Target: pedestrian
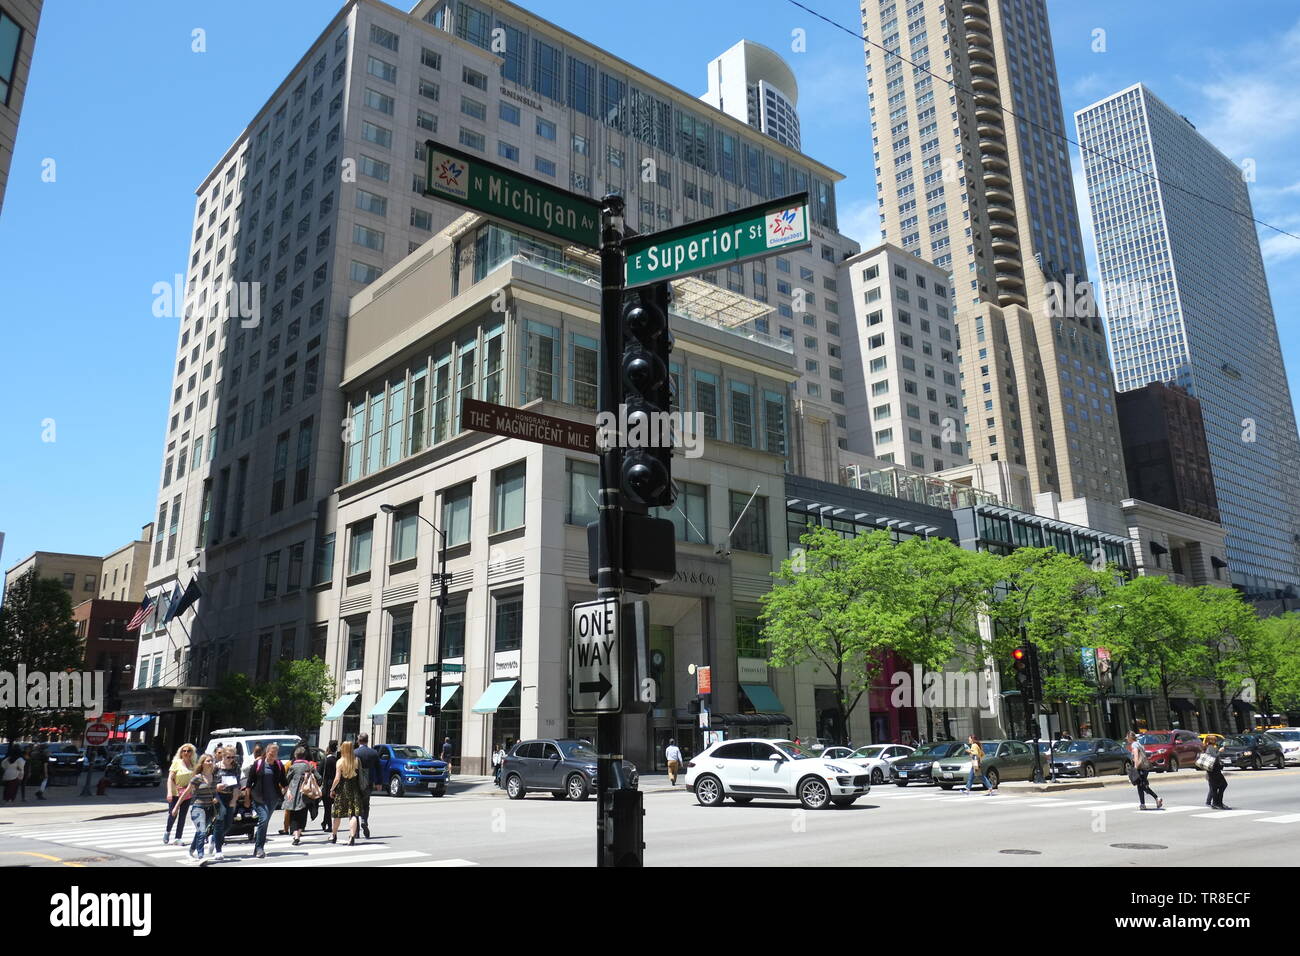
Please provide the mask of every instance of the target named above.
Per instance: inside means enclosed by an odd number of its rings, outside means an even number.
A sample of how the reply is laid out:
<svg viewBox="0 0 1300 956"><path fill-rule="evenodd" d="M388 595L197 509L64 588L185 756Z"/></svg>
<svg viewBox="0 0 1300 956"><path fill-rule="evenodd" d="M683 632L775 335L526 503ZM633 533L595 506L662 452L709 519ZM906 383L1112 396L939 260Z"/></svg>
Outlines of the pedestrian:
<svg viewBox="0 0 1300 956"><path fill-rule="evenodd" d="M493 769L493 775L494 785L500 786L500 779L502 763L504 758L504 750L499 742L494 745L491 757L491 762Z"/></svg>
<svg viewBox="0 0 1300 956"><path fill-rule="evenodd" d="M1137 790L1139 802L1141 811L1146 809L1145 798L1147 794L1156 799L1156 809L1163 809L1163 800L1149 787L1148 778L1151 766L1149 758L1144 748L1137 738L1136 734L1130 731L1126 736L1126 745L1130 754L1131 764L1129 771L1129 779Z"/></svg>
<svg viewBox="0 0 1300 956"><path fill-rule="evenodd" d="M187 808L182 806L176 813L169 812L181 804L180 795L187 787L197 768L196 758L196 747L192 744L187 743L181 745L171 763L168 773L167 791L168 813L163 844L182 845ZM174 840L172 832L174 824L175 828Z"/></svg>
<svg viewBox="0 0 1300 956"><path fill-rule="evenodd" d="M359 823L363 818L363 780L364 768L350 741L344 741L340 746L340 753L336 765L335 775L329 787L332 799L333 831L328 842L336 844L339 825L343 817L350 817L349 831L350 835L349 846L355 845Z"/></svg>
<svg viewBox="0 0 1300 956"><path fill-rule="evenodd" d="M42 800L46 799L45 792L49 781L48 766L48 754L44 744L40 744L35 747L29 760L30 782L36 785L36 798Z"/></svg>
<svg viewBox="0 0 1300 956"><path fill-rule="evenodd" d="M203 754L198 760L196 769L170 812L173 817L187 805L194 831L187 858L202 864L204 860L204 849L214 818L217 799L217 781L212 754Z"/></svg>
<svg viewBox="0 0 1300 956"><path fill-rule="evenodd" d="M320 768L321 773L323 810L321 828L323 832L330 832L331 826L332 795L330 785L336 772L338 756L338 740L330 740Z"/></svg>
<svg viewBox="0 0 1300 956"><path fill-rule="evenodd" d="M15 742L11 741L6 757L0 765L0 776L3 782L3 798L6 803L14 803L27 768L27 764L22 751Z"/></svg>
<svg viewBox="0 0 1300 956"><path fill-rule="evenodd" d="M1210 765L1206 771L1207 775L1208 790L1206 805L1216 809L1226 810L1231 809L1224 804L1223 799L1227 784L1224 767L1219 748L1216 743L1210 742L1203 753L1198 759L1198 767L1206 757L1210 757Z"/></svg>
<svg viewBox="0 0 1300 956"><path fill-rule="evenodd" d="M360 763L358 777L361 793L361 828L366 839L370 839L369 816L371 789L379 784L379 759L378 752L369 746L368 734L360 734L357 739L357 745L354 751L354 756Z"/></svg>
<svg viewBox="0 0 1300 956"><path fill-rule="evenodd" d="M447 765L448 780L450 780L453 751L452 743L449 736L445 737L441 749L441 758Z"/></svg>
<svg viewBox="0 0 1300 956"><path fill-rule="evenodd" d="M309 752L306 746L299 744L294 753L294 759L287 773L287 789L285 797L285 809L291 814L292 845L297 846L301 843L302 832L306 827L309 808L312 802L320 799L321 793L320 783L315 766L308 760Z"/></svg>
<svg viewBox="0 0 1300 956"><path fill-rule="evenodd" d="M241 771L233 748L222 748L222 757L216 768L217 783L216 787L217 797L213 830L212 857L215 862L224 862L223 849L224 838L236 811L236 805L241 793Z"/></svg>
<svg viewBox="0 0 1300 956"><path fill-rule="evenodd" d="M265 846L268 826L272 813L283 796L287 783L284 769L278 758L278 745L272 742L266 748L263 756L254 761L249 773L248 782L252 797L254 811L257 817L254 857L265 858Z"/></svg>
<svg viewBox="0 0 1300 956"><path fill-rule="evenodd" d="M675 786L677 781L677 777L682 764L682 756L680 748L677 745L675 739L670 738L667 746L665 749L665 759L667 763L668 773L671 786Z"/></svg>
<svg viewBox="0 0 1300 956"><path fill-rule="evenodd" d="M982 764L985 754L981 744L973 734L968 736L966 752L971 758L970 768L966 785L963 792L970 793L973 789L975 777L978 772L986 791L986 795L992 795L995 791L983 769Z"/></svg>

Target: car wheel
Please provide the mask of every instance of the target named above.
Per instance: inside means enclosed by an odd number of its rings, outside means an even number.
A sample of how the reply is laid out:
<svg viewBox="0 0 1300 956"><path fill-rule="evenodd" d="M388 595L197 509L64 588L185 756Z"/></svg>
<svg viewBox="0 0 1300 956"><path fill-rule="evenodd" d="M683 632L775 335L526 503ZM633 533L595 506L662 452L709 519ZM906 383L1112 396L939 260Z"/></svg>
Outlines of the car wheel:
<svg viewBox="0 0 1300 956"><path fill-rule="evenodd" d="M1168 764L1167 771L1171 773L1177 773L1179 770L1179 764L1176 757L1171 757Z"/></svg>
<svg viewBox="0 0 1300 956"><path fill-rule="evenodd" d="M1285 759L1283 755L1278 755L1276 761L1275 765L1276 769L1285 769Z"/></svg>
<svg viewBox="0 0 1300 956"><path fill-rule="evenodd" d="M899 787L906 787L909 783L906 781L895 781L895 785Z"/></svg>
<svg viewBox="0 0 1300 956"><path fill-rule="evenodd" d="M1000 775L996 769L990 769L986 774L990 786L990 790L995 790L998 788L1000 780Z"/></svg>
<svg viewBox="0 0 1300 956"><path fill-rule="evenodd" d="M1259 756L1257 754L1253 759L1252 765L1252 769L1257 771L1262 769L1262 762Z"/></svg>
<svg viewBox="0 0 1300 956"><path fill-rule="evenodd" d="M806 809L814 810L823 809L829 805L831 797L829 785L819 777L809 776L800 781L797 792L801 805Z"/></svg>
<svg viewBox="0 0 1300 956"><path fill-rule="evenodd" d="M1089 778L1096 776L1096 769L1094 765L1090 763L1085 763L1082 769L1082 776Z"/></svg>
<svg viewBox="0 0 1300 956"><path fill-rule="evenodd" d="M697 801L703 807L716 807L722 805L724 798L724 789L719 779L711 775L702 775L695 783L694 789Z"/></svg>
<svg viewBox="0 0 1300 956"><path fill-rule="evenodd" d="M569 798L575 800L584 800L588 797L590 788L586 780L582 774L576 773L570 775L566 782L566 793Z"/></svg>
<svg viewBox="0 0 1300 956"><path fill-rule="evenodd" d="M1131 768L1131 763L1127 760L1123 760L1120 766L1120 774L1127 777Z"/></svg>
<svg viewBox="0 0 1300 956"><path fill-rule="evenodd" d="M526 788L522 779L518 774L513 773L508 776L505 789L509 798L517 800L523 798L526 794Z"/></svg>
<svg viewBox="0 0 1300 956"><path fill-rule="evenodd" d="M878 786L883 784L884 780L883 774L880 768L873 768L870 777L870 784L874 786Z"/></svg>
<svg viewBox="0 0 1300 956"><path fill-rule="evenodd" d="M753 798L749 796L733 796L732 799L735 803L742 805L749 804Z"/></svg>
<svg viewBox="0 0 1300 956"><path fill-rule="evenodd" d="M404 796L405 788L401 778L399 774L394 773L390 777L388 789L390 796L395 797L400 797Z"/></svg>
<svg viewBox="0 0 1300 956"><path fill-rule="evenodd" d="M446 792L446 783L439 783L433 788L432 795L435 797L443 797Z"/></svg>
<svg viewBox="0 0 1300 956"><path fill-rule="evenodd" d="M846 808L852 806L858 797L837 797L832 800L833 805L838 808Z"/></svg>

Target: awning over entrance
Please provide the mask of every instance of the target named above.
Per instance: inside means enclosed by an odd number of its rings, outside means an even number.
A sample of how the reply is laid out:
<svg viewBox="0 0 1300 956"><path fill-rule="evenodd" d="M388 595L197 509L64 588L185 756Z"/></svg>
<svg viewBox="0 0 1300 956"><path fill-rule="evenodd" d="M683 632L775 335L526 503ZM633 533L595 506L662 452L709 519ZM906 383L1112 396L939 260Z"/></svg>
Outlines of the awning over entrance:
<svg viewBox="0 0 1300 956"><path fill-rule="evenodd" d="M755 709L762 712L782 712L784 708L774 691L768 685L754 684L741 684L742 689Z"/></svg>
<svg viewBox="0 0 1300 956"><path fill-rule="evenodd" d="M340 719L347 710L358 697L358 693L352 693L341 696L325 715L324 720L335 720Z"/></svg>
<svg viewBox="0 0 1300 956"><path fill-rule="evenodd" d="M1176 710L1183 711L1192 711L1196 709L1194 703L1190 699L1184 698L1170 698L1169 702L1171 707Z"/></svg>
<svg viewBox="0 0 1300 956"><path fill-rule="evenodd" d="M396 689L391 689L386 691L369 713L369 717L374 717L386 715L399 698L407 692L403 687Z"/></svg>
<svg viewBox="0 0 1300 956"><path fill-rule="evenodd" d="M515 678L491 682L472 708L473 713L486 714L495 713L501 704L518 682Z"/></svg>
<svg viewBox="0 0 1300 956"><path fill-rule="evenodd" d="M445 709L453 698L461 688L460 684L446 685L441 687L441 702L440 709Z"/></svg>
<svg viewBox="0 0 1300 956"><path fill-rule="evenodd" d="M720 729L729 726L784 725L792 724L791 718L781 713L727 714L714 714L710 715L711 727Z"/></svg>
<svg viewBox="0 0 1300 956"><path fill-rule="evenodd" d="M123 727L119 727L119 730L123 730L127 732L131 732L139 730L151 723L153 719L153 715L142 715L130 718Z"/></svg>

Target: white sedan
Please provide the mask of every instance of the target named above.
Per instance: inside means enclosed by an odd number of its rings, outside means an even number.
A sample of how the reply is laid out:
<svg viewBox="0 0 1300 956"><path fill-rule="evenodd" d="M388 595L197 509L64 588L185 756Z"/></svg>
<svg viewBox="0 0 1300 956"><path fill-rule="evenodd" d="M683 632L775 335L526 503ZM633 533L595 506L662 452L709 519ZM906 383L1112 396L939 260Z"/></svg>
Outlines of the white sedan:
<svg viewBox="0 0 1300 956"><path fill-rule="evenodd" d="M870 776L870 784L881 785L889 778L890 765L896 761L910 755L915 748L899 744L874 744L860 748L845 758L868 771Z"/></svg>
<svg viewBox="0 0 1300 956"><path fill-rule="evenodd" d="M869 774L851 762L827 760L787 740L739 739L718 742L687 762L685 783L703 807L718 807L729 797L737 803L746 804L754 799L797 800L807 809L822 809L830 806L847 807L870 790Z"/></svg>
<svg viewBox="0 0 1300 956"><path fill-rule="evenodd" d="M1269 736L1275 738L1282 747L1285 764L1300 763L1300 729L1292 728L1283 728L1269 731Z"/></svg>

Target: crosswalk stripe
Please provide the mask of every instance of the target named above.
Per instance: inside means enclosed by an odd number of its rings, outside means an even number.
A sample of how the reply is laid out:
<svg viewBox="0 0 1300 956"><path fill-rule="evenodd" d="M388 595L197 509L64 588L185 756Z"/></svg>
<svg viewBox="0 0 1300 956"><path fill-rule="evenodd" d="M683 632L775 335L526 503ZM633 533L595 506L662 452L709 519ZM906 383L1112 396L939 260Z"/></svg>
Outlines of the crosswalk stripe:
<svg viewBox="0 0 1300 956"><path fill-rule="evenodd" d="M1248 815L1253 815L1269 813L1271 811L1260 810L1238 809L1224 810L1196 813L1194 818L1205 818L1224 819L1240 817Z"/></svg>
<svg viewBox="0 0 1300 956"><path fill-rule="evenodd" d="M1295 823L1300 822L1300 813L1271 817L1266 817L1255 820L1254 822L1279 823Z"/></svg>
<svg viewBox="0 0 1300 956"><path fill-rule="evenodd" d="M58 829L54 830L42 828L11 831L7 831L2 835L35 839L63 839L87 836L124 833L156 833L156 827L140 828L129 831L107 829L103 827L95 828L88 828L80 827L75 829Z"/></svg>
<svg viewBox="0 0 1300 956"><path fill-rule="evenodd" d="M454 867L477 866L480 864L472 861L461 859L445 859L443 860L420 861L392 864L395 867Z"/></svg>
<svg viewBox="0 0 1300 956"><path fill-rule="evenodd" d="M1107 803L1110 801L1100 800L1081 800L1070 798L1047 798L1049 799L1036 800L1025 803L1024 806L1051 806L1078 807L1086 805L1101 804Z"/></svg>
<svg viewBox="0 0 1300 956"><path fill-rule="evenodd" d="M384 860L406 859L428 855L420 851L396 851L398 852L340 853L323 859L317 856L312 856L302 859L268 862L263 866L276 867L294 867L330 865L354 862L368 864L380 862Z"/></svg>

